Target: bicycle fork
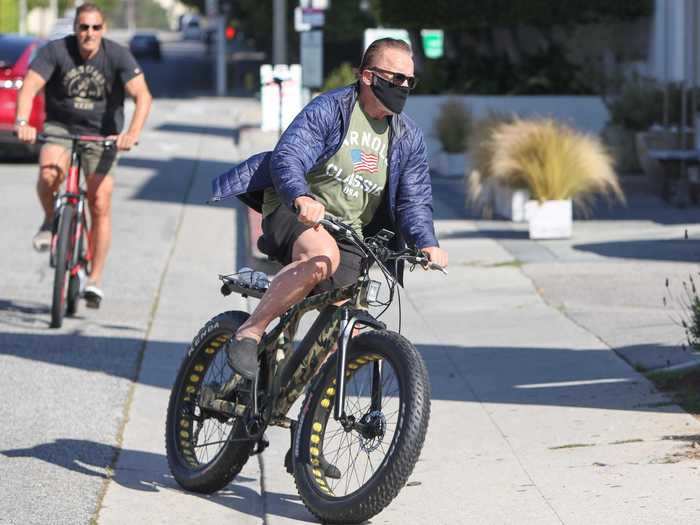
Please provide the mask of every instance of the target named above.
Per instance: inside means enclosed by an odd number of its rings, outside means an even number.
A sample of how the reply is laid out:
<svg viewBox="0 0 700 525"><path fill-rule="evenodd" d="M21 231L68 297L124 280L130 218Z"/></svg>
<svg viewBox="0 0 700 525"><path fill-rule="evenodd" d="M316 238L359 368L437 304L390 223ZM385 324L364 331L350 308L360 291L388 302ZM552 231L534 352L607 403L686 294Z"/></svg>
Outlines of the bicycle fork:
<svg viewBox="0 0 700 525"><path fill-rule="evenodd" d="M356 324L360 323L376 329L385 329L386 325L372 316L364 310L352 310L345 307L341 313L341 318L338 347L336 378L336 385L337 393L334 404L334 419L340 422L346 430L353 427L357 422L348 419L345 409L345 371L347 363L347 354L349 343ZM378 360L372 363L371 402L371 412L381 409L381 400L382 394L381 381L382 361Z"/></svg>

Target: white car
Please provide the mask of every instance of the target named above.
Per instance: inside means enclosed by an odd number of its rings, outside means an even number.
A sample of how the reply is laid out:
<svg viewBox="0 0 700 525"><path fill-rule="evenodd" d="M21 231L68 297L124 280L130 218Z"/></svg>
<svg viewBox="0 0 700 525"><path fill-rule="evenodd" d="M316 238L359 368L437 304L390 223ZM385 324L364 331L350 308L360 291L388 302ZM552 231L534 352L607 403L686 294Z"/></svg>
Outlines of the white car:
<svg viewBox="0 0 700 525"><path fill-rule="evenodd" d="M202 40L203 34L202 28L199 19L191 18L184 25L182 29L183 38L186 40Z"/></svg>

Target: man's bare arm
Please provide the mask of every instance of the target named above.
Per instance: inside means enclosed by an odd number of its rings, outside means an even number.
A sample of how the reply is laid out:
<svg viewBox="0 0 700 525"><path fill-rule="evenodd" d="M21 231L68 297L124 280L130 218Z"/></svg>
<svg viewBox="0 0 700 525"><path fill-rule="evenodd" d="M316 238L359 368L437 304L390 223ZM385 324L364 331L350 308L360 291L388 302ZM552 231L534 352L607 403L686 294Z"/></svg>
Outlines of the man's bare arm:
<svg viewBox="0 0 700 525"><path fill-rule="evenodd" d="M126 83L125 88L126 92L135 102L135 109L127 132L119 135L117 141L117 147L122 150L128 150L137 142L146 119L150 110L152 101L152 97L148 88L143 74L140 74Z"/></svg>
<svg viewBox="0 0 700 525"><path fill-rule="evenodd" d="M29 70L24 79L23 84L18 94L15 130L19 139L24 142L33 143L36 141L36 129L28 124L21 125L17 125L18 121L24 121L28 122L31 114L33 99L44 86L46 82L40 75L32 70Z"/></svg>

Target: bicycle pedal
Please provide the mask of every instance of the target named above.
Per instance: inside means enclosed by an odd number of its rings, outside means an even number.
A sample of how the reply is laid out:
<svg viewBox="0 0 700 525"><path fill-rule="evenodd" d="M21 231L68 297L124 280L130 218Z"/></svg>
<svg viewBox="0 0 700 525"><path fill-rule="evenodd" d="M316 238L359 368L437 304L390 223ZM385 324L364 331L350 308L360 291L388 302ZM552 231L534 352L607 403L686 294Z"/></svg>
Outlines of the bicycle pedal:
<svg viewBox="0 0 700 525"><path fill-rule="evenodd" d="M269 447L269 441L263 433L263 436L256 442L256 446L252 452L251 451L251 455L255 455L260 454L267 448Z"/></svg>

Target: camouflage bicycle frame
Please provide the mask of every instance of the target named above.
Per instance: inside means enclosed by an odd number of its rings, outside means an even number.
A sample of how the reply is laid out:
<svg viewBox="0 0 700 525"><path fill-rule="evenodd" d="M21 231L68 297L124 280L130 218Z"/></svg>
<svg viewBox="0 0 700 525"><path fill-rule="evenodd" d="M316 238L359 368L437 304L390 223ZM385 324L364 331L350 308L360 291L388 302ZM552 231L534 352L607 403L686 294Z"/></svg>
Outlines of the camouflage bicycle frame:
<svg viewBox="0 0 700 525"><path fill-rule="evenodd" d="M280 322L270 333L265 335L259 348L265 355L265 360L268 364L268 392L272 403L271 424L285 419L287 413L306 386L319 370L339 340L342 313L344 309L351 308L367 309L362 292L368 279L361 279L355 284L309 297L289 310L280 318ZM294 349L293 341L301 316L312 310L331 307L335 304L352 298L356 300L337 307L308 349L301 347ZM283 374L295 352L303 352L304 356L294 370L287 384L281 384Z"/></svg>

